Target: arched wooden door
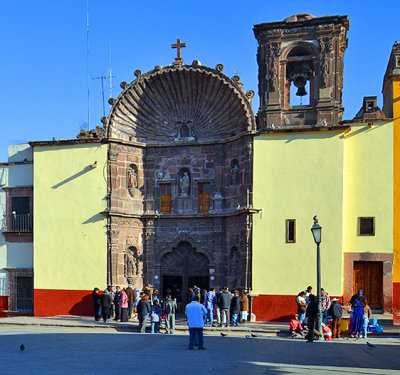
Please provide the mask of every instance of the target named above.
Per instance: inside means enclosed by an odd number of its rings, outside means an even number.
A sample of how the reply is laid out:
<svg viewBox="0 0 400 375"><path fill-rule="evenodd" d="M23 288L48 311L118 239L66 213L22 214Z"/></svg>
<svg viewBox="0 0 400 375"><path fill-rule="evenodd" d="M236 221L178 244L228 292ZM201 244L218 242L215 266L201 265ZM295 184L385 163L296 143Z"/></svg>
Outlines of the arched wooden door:
<svg viewBox="0 0 400 375"><path fill-rule="evenodd" d="M207 257L194 249L189 242L184 241L179 243L177 247L172 250L172 252L164 255L161 260L162 291L164 296L168 288L171 289L172 296L178 300L182 300L183 305L185 305L187 301L187 296L188 288L195 285L203 289L208 289L209 285L209 261Z"/></svg>

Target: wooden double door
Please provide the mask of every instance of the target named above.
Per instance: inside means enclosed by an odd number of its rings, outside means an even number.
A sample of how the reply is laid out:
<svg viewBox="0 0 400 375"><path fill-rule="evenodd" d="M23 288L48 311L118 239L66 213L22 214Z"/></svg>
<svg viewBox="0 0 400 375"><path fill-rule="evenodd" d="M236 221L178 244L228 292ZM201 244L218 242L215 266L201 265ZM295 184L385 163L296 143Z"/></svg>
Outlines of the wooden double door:
<svg viewBox="0 0 400 375"><path fill-rule="evenodd" d="M383 309L383 262L354 262L353 279L353 291L355 295L358 290L362 290L366 298L371 309Z"/></svg>

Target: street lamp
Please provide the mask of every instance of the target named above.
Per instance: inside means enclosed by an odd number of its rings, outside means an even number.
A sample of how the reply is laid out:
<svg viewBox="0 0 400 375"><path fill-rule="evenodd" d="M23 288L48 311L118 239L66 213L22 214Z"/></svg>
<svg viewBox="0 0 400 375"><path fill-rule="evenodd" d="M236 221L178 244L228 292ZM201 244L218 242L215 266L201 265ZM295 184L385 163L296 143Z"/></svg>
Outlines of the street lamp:
<svg viewBox="0 0 400 375"><path fill-rule="evenodd" d="M322 332L322 309L321 286L321 277L320 254L320 249L321 237L322 227L318 224L318 220L317 216L313 216L314 223L311 229L315 243L317 244L317 301L318 305L317 324L317 328L318 332Z"/></svg>

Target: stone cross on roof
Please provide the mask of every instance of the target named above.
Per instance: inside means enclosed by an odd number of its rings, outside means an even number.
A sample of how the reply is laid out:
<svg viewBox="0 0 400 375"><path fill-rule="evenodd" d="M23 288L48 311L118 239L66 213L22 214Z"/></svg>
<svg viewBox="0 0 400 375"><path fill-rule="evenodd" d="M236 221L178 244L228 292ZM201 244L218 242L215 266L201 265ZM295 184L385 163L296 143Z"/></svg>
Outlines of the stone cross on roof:
<svg viewBox="0 0 400 375"><path fill-rule="evenodd" d="M183 60L181 56L181 48L185 47L187 46L185 42L183 43L182 44L180 39L177 39L177 43L176 44L172 44L171 48L177 48L177 56L175 59L174 65L175 64L179 64L183 63Z"/></svg>

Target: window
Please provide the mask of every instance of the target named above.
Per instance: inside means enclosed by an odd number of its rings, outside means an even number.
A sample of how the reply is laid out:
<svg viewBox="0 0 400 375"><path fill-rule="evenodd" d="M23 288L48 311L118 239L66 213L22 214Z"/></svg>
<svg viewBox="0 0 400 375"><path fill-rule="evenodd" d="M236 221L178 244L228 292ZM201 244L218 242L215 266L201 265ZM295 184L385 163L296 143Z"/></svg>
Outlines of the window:
<svg viewBox="0 0 400 375"><path fill-rule="evenodd" d="M358 235L361 236L374 236L375 234L375 218L373 217L359 217L358 220Z"/></svg>
<svg viewBox="0 0 400 375"><path fill-rule="evenodd" d="M294 219L289 219L287 220L286 221L286 243L295 243L296 241L296 220Z"/></svg>
<svg viewBox="0 0 400 375"><path fill-rule="evenodd" d="M25 197L12 197L11 200L11 212L15 212L16 215L22 215L29 214L30 212L30 197L23 196Z"/></svg>
<svg viewBox="0 0 400 375"><path fill-rule="evenodd" d="M206 213L209 211L210 207L210 183L199 183L198 186L198 212L201 213Z"/></svg>
<svg viewBox="0 0 400 375"><path fill-rule="evenodd" d="M16 307L17 311L29 312L33 311L33 292L32 277L16 277L17 286L17 290Z"/></svg>
<svg viewBox="0 0 400 375"><path fill-rule="evenodd" d="M170 184L160 184L160 211L163 213L171 213L171 199L172 185Z"/></svg>

